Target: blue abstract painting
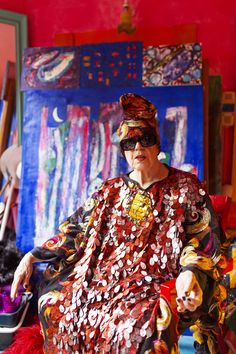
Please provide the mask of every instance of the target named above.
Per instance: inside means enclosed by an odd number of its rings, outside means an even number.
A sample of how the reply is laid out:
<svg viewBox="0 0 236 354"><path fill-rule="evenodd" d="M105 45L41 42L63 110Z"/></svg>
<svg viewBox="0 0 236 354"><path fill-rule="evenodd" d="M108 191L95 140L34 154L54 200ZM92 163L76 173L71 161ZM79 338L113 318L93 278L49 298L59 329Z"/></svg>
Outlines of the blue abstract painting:
<svg viewBox="0 0 236 354"><path fill-rule="evenodd" d="M178 168L196 173L201 180L204 178L203 103L203 86L174 86L170 87L135 87L131 89L124 88L82 89L31 90L26 92L25 99L25 111L23 129L23 153L21 187L17 236L17 246L25 252L40 244L55 233L59 224L80 205L84 202L89 195L100 186L103 180L127 172L128 168L125 160L120 152L116 133L121 117L119 98L123 93L132 92L141 94L154 103L158 110L161 138L161 153L158 157L169 164Z"/></svg>

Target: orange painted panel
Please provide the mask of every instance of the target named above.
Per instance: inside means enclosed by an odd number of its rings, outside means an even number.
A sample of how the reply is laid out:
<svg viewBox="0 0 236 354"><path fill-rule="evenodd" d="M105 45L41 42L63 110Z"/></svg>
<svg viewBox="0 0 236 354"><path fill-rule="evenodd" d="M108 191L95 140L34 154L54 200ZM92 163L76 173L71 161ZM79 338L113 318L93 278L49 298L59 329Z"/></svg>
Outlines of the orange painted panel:
<svg viewBox="0 0 236 354"><path fill-rule="evenodd" d="M69 45L94 44L98 43L132 41L142 41L146 45L177 44L188 43L192 43L197 41L197 26L194 24L191 25L182 25L170 27L142 28L144 29L138 28L134 34L129 35L125 33L118 33L117 29L105 30L93 31L89 32L73 33L56 34L54 37L54 45Z"/></svg>
<svg viewBox="0 0 236 354"><path fill-rule="evenodd" d="M75 45L75 35L72 33L62 33L60 34L56 34L54 38L54 45L56 46L60 46Z"/></svg>

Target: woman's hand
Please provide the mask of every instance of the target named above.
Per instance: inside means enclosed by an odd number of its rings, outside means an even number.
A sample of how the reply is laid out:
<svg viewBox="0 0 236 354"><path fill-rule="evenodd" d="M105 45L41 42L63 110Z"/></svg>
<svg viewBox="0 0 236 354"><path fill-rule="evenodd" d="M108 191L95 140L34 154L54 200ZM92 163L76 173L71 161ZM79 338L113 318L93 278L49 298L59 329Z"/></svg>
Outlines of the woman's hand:
<svg viewBox="0 0 236 354"><path fill-rule="evenodd" d="M30 278L32 274L33 270L33 263L37 261L37 260L29 251L22 259L19 264L15 271L14 276L13 282L11 288L11 299L13 300L17 297L18 290L21 284L26 288L28 287Z"/></svg>
<svg viewBox="0 0 236 354"><path fill-rule="evenodd" d="M176 300L177 304L177 309L179 312L183 312L187 310L192 312L196 310L196 308L202 304L203 297L203 293L201 288L193 272L188 270L183 272L181 272L176 281L176 286L177 296Z"/></svg>

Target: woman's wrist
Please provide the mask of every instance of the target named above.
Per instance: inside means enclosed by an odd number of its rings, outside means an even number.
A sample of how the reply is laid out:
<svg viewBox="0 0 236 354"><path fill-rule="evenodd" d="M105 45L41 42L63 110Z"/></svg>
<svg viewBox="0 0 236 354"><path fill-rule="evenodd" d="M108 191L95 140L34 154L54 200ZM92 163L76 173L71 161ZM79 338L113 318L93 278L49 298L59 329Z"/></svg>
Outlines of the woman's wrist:
<svg viewBox="0 0 236 354"><path fill-rule="evenodd" d="M31 252L28 252L25 256L24 255L25 259L31 263L39 262L40 260L35 257Z"/></svg>

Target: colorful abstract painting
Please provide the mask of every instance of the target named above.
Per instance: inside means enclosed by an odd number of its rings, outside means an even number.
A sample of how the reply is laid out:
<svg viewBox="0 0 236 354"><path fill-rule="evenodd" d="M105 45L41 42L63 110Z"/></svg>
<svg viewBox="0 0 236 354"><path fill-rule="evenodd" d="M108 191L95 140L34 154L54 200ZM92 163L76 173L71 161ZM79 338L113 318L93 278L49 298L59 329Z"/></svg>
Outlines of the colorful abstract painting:
<svg viewBox="0 0 236 354"><path fill-rule="evenodd" d="M80 45L80 51L81 55L80 57L81 79L80 86L84 88L89 87L94 88L101 87L128 87L141 86L142 82L142 42L118 42L116 43L106 43L90 45Z"/></svg>
<svg viewBox="0 0 236 354"><path fill-rule="evenodd" d="M110 89L36 90L27 91L26 95L23 137L23 153L21 187L17 239L17 246L24 251L28 251L35 245L40 244L55 233L58 225L91 195L101 184L105 179L125 173L129 170L125 160L120 151L116 133L121 117L119 102L119 96L131 90L120 88ZM190 86L184 87L134 88L133 92L143 95L154 103L158 110L161 138L161 152L159 158L171 165L197 174L202 181L204 177L203 128L203 86Z"/></svg>
<svg viewBox="0 0 236 354"><path fill-rule="evenodd" d="M79 46L34 48L27 48L24 52L23 58L22 89L26 90L34 88L42 89L59 88L90 88L155 86L196 85L202 84L202 53L201 44L197 43L192 44L149 46L143 47L142 42L115 42L113 43L89 44Z"/></svg>
<svg viewBox="0 0 236 354"><path fill-rule="evenodd" d="M165 86L188 85L202 85L202 53L201 44L197 43L192 44L184 44L173 46L164 45L156 46L147 46L143 48L143 86Z"/></svg>
<svg viewBox="0 0 236 354"><path fill-rule="evenodd" d="M121 156L118 143L118 137L116 133L120 122L121 112L119 102L112 103L101 103L99 109L99 119L92 122L92 129L90 149L90 157L91 165L89 179L90 183L90 187L89 194L99 187L103 181L109 178L112 178L118 175L119 171L119 159ZM126 169L122 169L123 171Z"/></svg>
<svg viewBox="0 0 236 354"><path fill-rule="evenodd" d="M35 242L40 243L43 235L51 235L57 226L58 220L63 218L66 213L72 213L78 206L80 200L84 200L87 196L87 178L86 176L88 148L88 129L90 109L85 106L68 106L67 119L56 127L50 126L48 116L48 109L44 106L41 113L41 121L38 156L38 176L36 189L37 191L37 197L35 207Z"/></svg>
<svg viewBox="0 0 236 354"><path fill-rule="evenodd" d="M56 47L34 48L29 48L25 49L23 57L23 66L21 82L21 86L23 90L35 88L43 89L44 88L48 89L53 88L72 88L79 87L79 47L75 46L71 47Z"/></svg>

